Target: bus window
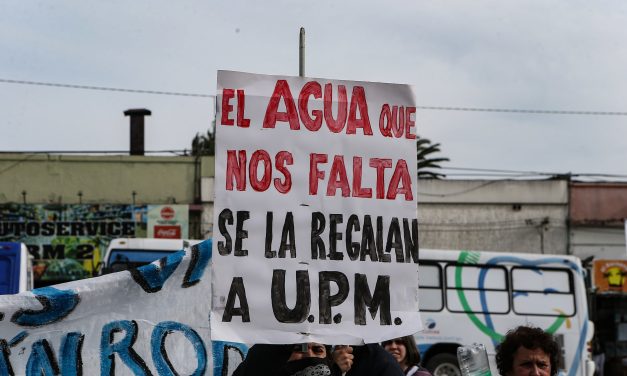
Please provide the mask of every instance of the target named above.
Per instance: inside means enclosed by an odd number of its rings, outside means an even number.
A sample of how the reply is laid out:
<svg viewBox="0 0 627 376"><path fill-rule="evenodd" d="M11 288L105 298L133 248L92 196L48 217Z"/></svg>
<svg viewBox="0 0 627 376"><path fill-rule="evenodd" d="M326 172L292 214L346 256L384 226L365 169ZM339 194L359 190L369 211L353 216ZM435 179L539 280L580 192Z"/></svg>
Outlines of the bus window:
<svg viewBox="0 0 627 376"><path fill-rule="evenodd" d="M436 264L419 264L419 306L421 311L438 311L442 310L444 306L443 299L443 294L441 272L441 268Z"/></svg>
<svg viewBox="0 0 627 376"><path fill-rule="evenodd" d="M446 267L446 296L448 309L452 312L466 312L500 314L505 314L510 311L506 269L501 267L487 266L449 264Z"/></svg>
<svg viewBox="0 0 627 376"><path fill-rule="evenodd" d="M572 274L567 270L560 270L537 268L532 268L514 267L511 272L512 286L513 308L515 313L524 315L571 316L575 315L576 309Z"/></svg>

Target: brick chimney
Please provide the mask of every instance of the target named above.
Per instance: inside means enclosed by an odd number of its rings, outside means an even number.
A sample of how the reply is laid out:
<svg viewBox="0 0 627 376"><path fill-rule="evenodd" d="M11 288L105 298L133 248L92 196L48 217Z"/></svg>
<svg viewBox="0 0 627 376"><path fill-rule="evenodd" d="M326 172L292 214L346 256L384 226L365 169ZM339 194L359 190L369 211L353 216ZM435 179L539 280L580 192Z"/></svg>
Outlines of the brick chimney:
<svg viewBox="0 0 627 376"><path fill-rule="evenodd" d="M150 110L146 109L129 109L123 112L125 116L130 116L130 155L144 155L144 117L152 115Z"/></svg>

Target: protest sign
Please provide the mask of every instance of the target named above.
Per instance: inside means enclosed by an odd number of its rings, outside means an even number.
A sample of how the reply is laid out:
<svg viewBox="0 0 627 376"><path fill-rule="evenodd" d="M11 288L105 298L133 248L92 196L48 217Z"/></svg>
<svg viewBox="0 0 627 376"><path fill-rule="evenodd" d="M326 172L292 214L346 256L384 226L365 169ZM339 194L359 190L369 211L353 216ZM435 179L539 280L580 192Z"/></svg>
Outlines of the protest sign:
<svg viewBox="0 0 627 376"><path fill-rule="evenodd" d="M219 70L216 123L216 187L212 281L213 294L211 324L212 338L246 343L289 343L313 341L330 344L352 344L369 343L413 333L421 329L418 307L418 233L416 215L416 180L415 97L408 85L260 75Z"/></svg>
<svg viewBox="0 0 627 376"><path fill-rule="evenodd" d="M118 375L226 375L231 373L244 356L247 349L245 345L211 341L209 321L211 286L208 264L211 257L211 241L206 241L186 251L182 251L138 269L38 289L17 295L0 295L0 375Z"/></svg>

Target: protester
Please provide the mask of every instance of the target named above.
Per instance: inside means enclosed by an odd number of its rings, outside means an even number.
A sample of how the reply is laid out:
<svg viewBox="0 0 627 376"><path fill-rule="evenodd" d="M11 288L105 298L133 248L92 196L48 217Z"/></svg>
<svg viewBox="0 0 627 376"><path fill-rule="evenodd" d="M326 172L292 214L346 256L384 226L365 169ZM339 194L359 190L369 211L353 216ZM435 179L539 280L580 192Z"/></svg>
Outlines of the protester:
<svg viewBox="0 0 627 376"><path fill-rule="evenodd" d="M398 362L405 375L409 376L413 375L418 376L431 376L431 372L420 366L420 355L413 336L406 336L385 341L382 344L385 350L389 352Z"/></svg>
<svg viewBox="0 0 627 376"><path fill-rule="evenodd" d="M504 339L496 348L496 362L499 373L504 376L556 376L558 369L558 361L559 347L552 335L539 328L524 326L520 326L512 330L508 331Z"/></svg>
<svg viewBox="0 0 627 376"><path fill-rule="evenodd" d="M300 349L301 344L293 345L281 345L259 344L254 345L250 348L246 357L234 372L232 376L287 375L329 375L325 373L304 373L319 370L326 372L325 367L315 367L321 364L330 364L330 376L403 376L404 374L396 360L378 344L370 344L359 346L337 346L330 357L330 346L325 346L324 360L319 348L313 343L309 343L306 352Z"/></svg>
<svg viewBox="0 0 627 376"><path fill-rule="evenodd" d="M404 374L396 360L378 344L368 344L360 346L338 346L333 352L333 359L335 363L333 367L334 375L359 376L403 376Z"/></svg>
<svg viewBox="0 0 627 376"><path fill-rule="evenodd" d="M328 349L324 344L310 342L312 343L296 344L292 346L292 351L287 362L281 369L278 374L280 376L331 376L331 370L330 368L332 361L330 357L330 346Z"/></svg>

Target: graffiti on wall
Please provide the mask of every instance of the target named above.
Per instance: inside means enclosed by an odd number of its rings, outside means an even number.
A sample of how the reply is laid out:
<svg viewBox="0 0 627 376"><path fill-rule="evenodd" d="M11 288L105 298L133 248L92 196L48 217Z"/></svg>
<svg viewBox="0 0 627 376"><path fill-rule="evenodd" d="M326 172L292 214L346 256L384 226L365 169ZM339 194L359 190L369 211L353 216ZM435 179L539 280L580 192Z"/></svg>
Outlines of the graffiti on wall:
<svg viewBox="0 0 627 376"><path fill-rule="evenodd" d="M82 279L94 276L100 264L102 256L110 240L119 237L146 237L146 206L99 204L79 204L75 205L59 204L0 204L0 241L24 242L34 259L34 272L36 281L45 284Z"/></svg>

